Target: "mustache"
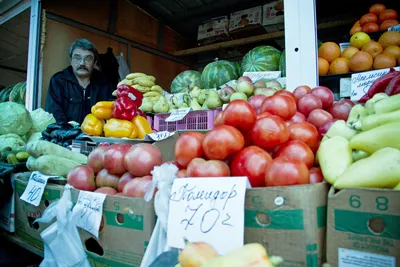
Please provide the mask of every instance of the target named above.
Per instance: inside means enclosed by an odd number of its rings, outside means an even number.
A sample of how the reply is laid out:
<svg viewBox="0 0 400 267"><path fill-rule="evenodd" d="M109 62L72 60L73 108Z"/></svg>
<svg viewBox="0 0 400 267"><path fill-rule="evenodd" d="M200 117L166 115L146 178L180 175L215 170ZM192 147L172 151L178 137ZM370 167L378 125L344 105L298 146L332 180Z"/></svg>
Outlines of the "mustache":
<svg viewBox="0 0 400 267"><path fill-rule="evenodd" d="M88 71L89 70L85 67L84 66L80 66L78 69L78 70L82 70L80 69L84 70Z"/></svg>

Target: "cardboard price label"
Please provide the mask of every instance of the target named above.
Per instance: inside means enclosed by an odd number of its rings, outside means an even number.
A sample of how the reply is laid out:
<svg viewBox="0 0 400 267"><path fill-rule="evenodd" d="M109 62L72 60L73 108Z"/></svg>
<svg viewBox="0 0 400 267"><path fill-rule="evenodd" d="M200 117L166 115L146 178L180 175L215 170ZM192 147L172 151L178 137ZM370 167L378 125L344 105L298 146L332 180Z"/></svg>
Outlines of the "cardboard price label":
<svg viewBox="0 0 400 267"><path fill-rule="evenodd" d="M388 27L388 31L393 31L400 32L400 24L393 26L389 28Z"/></svg>
<svg viewBox="0 0 400 267"><path fill-rule="evenodd" d="M173 110L170 115L165 121L168 122L178 121L181 120L190 112L191 108L183 108L181 109Z"/></svg>
<svg viewBox="0 0 400 267"><path fill-rule="evenodd" d="M158 132L152 133L147 135L148 137L155 141L158 141L166 139L171 136L174 135L174 132L164 131L160 131L162 132Z"/></svg>
<svg viewBox="0 0 400 267"><path fill-rule="evenodd" d="M103 208L103 204L106 198L106 194L90 192L81 190L79 194L77 202L73 209L72 214L73 221L75 222L75 225L87 231L93 235L98 239L99 229L101 223Z"/></svg>
<svg viewBox="0 0 400 267"><path fill-rule="evenodd" d="M244 240L244 210L245 192L248 185L247 177L217 177L215 178L189 178L175 179L171 192L169 208L168 233L168 245L177 248L183 248L185 244L184 240L186 239L192 242L204 241L211 245L221 254L225 254L243 246Z"/></svg>
<svg viewBox="0 0 400 267"><path fill-rule="evenodd" d="M39 206L41 200L46 186L47 184L48 179L56 176L49 176L39 173L41 172L36 171L32 172L25 190L20 198L21 199L26 202L35 206Z"/></svg>

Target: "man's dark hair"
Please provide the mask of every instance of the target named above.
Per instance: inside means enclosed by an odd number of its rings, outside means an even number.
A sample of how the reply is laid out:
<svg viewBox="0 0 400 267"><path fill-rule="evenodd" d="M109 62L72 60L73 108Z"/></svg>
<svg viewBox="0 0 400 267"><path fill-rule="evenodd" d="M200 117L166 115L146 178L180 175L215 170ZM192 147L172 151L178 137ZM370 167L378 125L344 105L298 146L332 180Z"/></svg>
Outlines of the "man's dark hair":
<svg viewBox="0 0 400 267"><path fill-rule="evenodd" d="M99 56L98 52L96 48L89 40L85 39L77 39L79 40L75 40L71 45L68 51L70 59L72 58L73 51L77 48L81 48L81 49L93 52L94 56L95 63L98 62Z"/></svg>

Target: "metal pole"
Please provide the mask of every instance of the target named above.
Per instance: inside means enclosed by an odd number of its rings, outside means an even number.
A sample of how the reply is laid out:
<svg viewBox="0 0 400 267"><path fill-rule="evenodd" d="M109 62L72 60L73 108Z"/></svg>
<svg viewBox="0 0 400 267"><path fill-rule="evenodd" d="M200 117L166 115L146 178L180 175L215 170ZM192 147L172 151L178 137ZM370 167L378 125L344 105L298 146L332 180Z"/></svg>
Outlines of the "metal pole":
<svg viewBox="0 0 400 267"><path fill-rule="evenodd" d="M40 53L39 48L40 48L41 14L41 0L32 0L31 3L30 30L29 28L29 47L28 54L27 75L27 79L26 98L25 102L26 108L30 111L34 110L39 107L40 101L39 97L40 97L38 85L38 81L40 58Z"/></svg>
<svg viewBox="0 0 400 267"><path fill-rule="evenodd" d="M284 0L285 36L286 66L286 89L292 91L299 85L307 85L312 88L319 84L318 73L317 40L316 3L315 5L315 0Z"/></svg>

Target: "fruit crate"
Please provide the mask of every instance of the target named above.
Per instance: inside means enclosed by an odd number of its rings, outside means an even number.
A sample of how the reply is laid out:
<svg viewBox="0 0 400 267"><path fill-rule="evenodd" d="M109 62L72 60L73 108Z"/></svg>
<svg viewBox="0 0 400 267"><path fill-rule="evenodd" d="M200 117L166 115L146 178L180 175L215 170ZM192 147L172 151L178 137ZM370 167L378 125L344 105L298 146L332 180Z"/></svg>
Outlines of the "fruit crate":
<svg viewBox="0 0 400 267"><path fill-rule="evenodd" d="M153 128L158 131L166 131L173 132L177 130L208 130L213 128L214 118L222 109L218 109L214 110L208 110L190 111L182 120L170 122L166 122L166 120L170 115L170 113L166 113L156 114L154 117L154 124Z"/></svg>
<svg viewBox="0 0 400 267"><path fill-rule="evenodd" d="M153 116L147 115L146 114L146 118L152 128L154 127L153 122Z"/></svg>

